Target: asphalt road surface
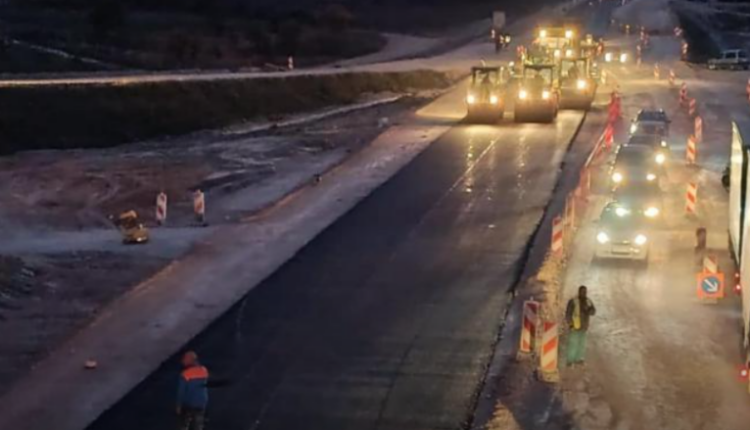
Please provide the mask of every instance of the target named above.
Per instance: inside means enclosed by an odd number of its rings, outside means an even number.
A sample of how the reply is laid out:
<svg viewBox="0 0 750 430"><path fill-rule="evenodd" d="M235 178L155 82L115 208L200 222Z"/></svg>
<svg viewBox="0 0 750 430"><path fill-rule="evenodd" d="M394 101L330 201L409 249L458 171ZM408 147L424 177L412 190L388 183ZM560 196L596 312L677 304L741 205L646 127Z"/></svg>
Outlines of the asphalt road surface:
<svg viewBox="0 0 750 430"><path fill-rule="evenodd" d="M210 428L226 430L241 429L424 429L456 428L468 418L503 317L523 252L542 215L558 175L559 164L581 120L581 113L563 111L554 125L457 126L315 240L191 344L216 377L229 379L229 385L211 391ZM165 429L174 423L174 396L178 365L173 358L90 428L95 429Z"/></svg>

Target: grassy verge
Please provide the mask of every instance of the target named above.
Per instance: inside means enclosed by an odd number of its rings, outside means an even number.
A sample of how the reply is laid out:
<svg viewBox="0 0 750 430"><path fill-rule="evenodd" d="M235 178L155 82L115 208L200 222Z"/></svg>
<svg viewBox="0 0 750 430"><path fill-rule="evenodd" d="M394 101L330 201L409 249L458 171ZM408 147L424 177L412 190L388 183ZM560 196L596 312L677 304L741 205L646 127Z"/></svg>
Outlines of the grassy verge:
<svg viewBox="0 0 750 430"><path fill-rule="evenodd" d="M249 120L280 116L318 109L323 107L350 103L369 93L392 92L448 87L452 81L446 74L428 71L397 73L344 73L333 75L216 81L156 83L121 87L115 86L86 87L74 86L11 88L0 90L0 104L8 108L0 110L0 156L24 150L108 147L139 140L183 134L200 130L219 128Z"/></svg>

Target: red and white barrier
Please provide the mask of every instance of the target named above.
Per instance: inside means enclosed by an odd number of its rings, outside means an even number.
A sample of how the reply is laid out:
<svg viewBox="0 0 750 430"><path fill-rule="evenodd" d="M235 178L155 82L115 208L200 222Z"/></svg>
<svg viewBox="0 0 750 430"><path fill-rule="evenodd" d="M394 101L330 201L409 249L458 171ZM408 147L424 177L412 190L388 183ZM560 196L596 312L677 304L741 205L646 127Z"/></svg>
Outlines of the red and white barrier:
<svg viewBox="0 0 750 430"><path fill-rule="evenodd" d="M746 91L748 99L749 102L750 100L750 77L746 85Z"/></svg>
<svg viewBox="0 0 750 430"><path fill-rule="evenodd" d="M167 216L167 210L168 200L167 196L164 192L160 192L157 196L156 202L156 206L155 217L158 225L162 225L166 222Z"/></svg>
<svg viewBox="0 0 750 430"><path fill-rule="evenodd" d="M689 183L687 187L686 200L686 210L687 214L692 214L692 215L696 214L697 200L697 196L698 188L696 183Z"/></svg>
<svg viewBox="0 0 750 430"><path fill-rule="evenodd" d="M199 223L205 223L205 213L206 209L205 202L205 197L204 193L200 190L196 190L193 194L193 206L194 212L196 219Z"/></svg>
<svg viewBox="0 0 750 430"><path fill-rule="evenodd" d="M697 158L697 151L696 138L692 135L688 137L687 141L686 156L686 160L688 164L696 164Z"/></svg>
<svg viewBox="0 0 750 430"><path fill-rule="evenodd" d="M694 121L694 132L695 138L698 143L702 143L703 139L703 127L702 129L703 123L702 119L700 116L696 116L696 117Z"/></svg>
<svg viewBox="0 0 750 430"><path fill-rule="evenodd" d="M539 322L539 317L540 303L532 300L528 300L523 302L523 316L521 337L520 341L519 352L527 354L533 352L534 344L537 340L537 333Z"/></svg>
<svg viewBox="0 0 750 430"><path fill-rule="evenodd" d="M557 216L553 219L552 232L552 240L551 249L553 254L557 255L561 255L563 251L564 227L564 221L561 216Z"/></svg>
<svg viewBox="0 0 750 430"><path fill-rule="evenodd" d="M716 274L720 273L719 272L718 258L714 255L706 255L703 260L703 273Z"/></svg>
<svg viewBox="0 0 750 430"><path fill-rule="evenodd" d="M670 69L669 74L668 80L671 87L675 87L676 75L673 69Z"/></svg>
<svg viewBox="0 0 750 430"><path fill-rule="evenodd" d="M558 323L549 321L543 321L542 326L540 364L541 375L544 380L555 380L559 377L558 368L559 346L559 336Z"/></svg>
<svg viewBox="0 0 750 430"><path fill-rule="evenodd" d="M611 96L608 113L608 120L610 124L616 121L621 115L621 100L619 95L617 91L612 91Z"/></svg>
<svg viewBox="0 0 750 430"><path fill-rule="evenodd" d="M601 83L602 85L606 85L607 81L607 72L606 70L602 70L601 75Z"/></svg>
<svg viewBox="0 0 750 430"><path fill-rule="evenodd" d="M291 56L289 56L287 60L287 66L288 70L292 71L295 68L294 63L294 58Z"/></svg>
<svg viewBox="0 0 750 430"><path fill-rule="evenodd" d="M654 65L653 74L655 79L660 79L660 69L658 64L656 64Z"/></svg>
<svg viewBox="0 0 750 430"><path fill-rule="evenodd" d="M689 99L688 108L688 112L689 116L695 116L697 112L697 102L695 98L691 98Z"/></svg>

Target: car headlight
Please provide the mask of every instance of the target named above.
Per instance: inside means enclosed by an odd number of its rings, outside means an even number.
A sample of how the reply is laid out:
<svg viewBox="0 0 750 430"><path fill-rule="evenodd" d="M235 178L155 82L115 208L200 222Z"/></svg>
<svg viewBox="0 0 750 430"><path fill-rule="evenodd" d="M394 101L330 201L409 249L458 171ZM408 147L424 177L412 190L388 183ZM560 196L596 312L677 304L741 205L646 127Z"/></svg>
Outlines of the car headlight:
<svg viewBox="0 0 750 430"><path fill-rule="evenodd" d="M630 210L627 209L623 207L617 207L615 211L616 215L620 217L624 217L630 214Z"/></svg>
<svg viewBox="0 0 750 430"><path fill-rule="evenodd" d="M613 57L612 54L613 53L606 53L605 56L605 61L607 62L611 62Z"/></svg>
<svg viewBox="0 0 750 430"><path fill-rule="evenodd" d="M620 55L620 61L621 63L625 63L626 62L628 57L627 54L624 53Z"/></svg>
<svg viewBox="0 0 750 430"><path fill-rule="evenodd" d="M551 95L550 92L545 90L545 91L542 92L542 99L547 100L549 99Z"/></svg>
<svg viewBox="0 0 750 430"><path fill-rule="evenodd" d="M602 244L609 242L609 238L607 234L604 232L599 232L597 236L597 241Z"/></svg>
<svg viewBox="0 0 750 430"><path fill-rule="evenodd" d="M637 131L637 124L633 123L630 127L630 133L633 134Z"/></svg>
<svg viewBox="0 0 750 430"><path fill-rule="evenodd" d="M647 208L644 213L646 217L653 218L657 217L658 216L660 212L658 208L653 206Z"/></svg>
<svg viewBox="0 0 750 430"><path fill-rule="evenodd" d="M622 181L624 178L622 174L618 172L615 172L612 176L612 178L613 182L618 183L622 182Z"/></svg>
<svg viewBox="0 0 750 430"><path fill-rule="evenodd" d="M490 103L494 105L497 104L498 104L499 100L498 96L494 95L491 95L490 98Z"/></svg>
<svg viewBox="0 0 750 430"><path fill-rule="evenodd" d="M519 99L520 99L524 100L528 98L528 94L526 90L520 90L519 93Z"/></svg>
<svg viewBox="0 0 750 430"><path fill-rule="evenodd" d="M476 98L474 95L470 94L469 94L466 99L467 103L471 105L472 104L476 103Z"/></svg>
<svg viewBox="0 0 750 430"><path fill-rule="evenodd" d="M656 179L656 175L652 173L648 173L646 176L647 181L654 181Z"/></svg>
<svg viewBox="0 0 750 430"><path fill-rule="evenodd" d="M587 85L587 83L585 80L579 79L576 84L578 89L581 90L586 89Z"/></svg>
<svg viewBox="0 0 750 430"><path fill-rule="evenodd" d="M565 33L565 38L569 39L573 38L574 32L571 30L566 30Z"/></svg>
<svg viewBox="0 0 750 430"><path fill-rule="evenodd" d="M655 158L656 163L661 165L662 164L666 161L666 157L664 154L660 153L658 153Z"/></svg>
<svg viewBox="0 0 750 430"><path fill-rule="evenodd" d="M635 244L640 246L644 245L647 241L647 237L646 236L642 234L638 234L635 238L634 243L635 241Z"/></svg>

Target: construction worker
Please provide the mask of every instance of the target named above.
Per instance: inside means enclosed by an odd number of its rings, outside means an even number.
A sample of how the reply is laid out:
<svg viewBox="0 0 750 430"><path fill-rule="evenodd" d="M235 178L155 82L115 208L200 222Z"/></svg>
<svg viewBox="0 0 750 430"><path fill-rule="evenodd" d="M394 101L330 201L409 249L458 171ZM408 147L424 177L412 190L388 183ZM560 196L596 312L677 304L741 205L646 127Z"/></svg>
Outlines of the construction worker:
<svg viewBox="0 0 750 430"><path fill-rule="evenodd" d="M591 317L595 315L596 311L592 302L587 296L587 286L580 286L578 290L578 296L573 298L568 302L566 310L566 321L570 330L567 347L567 365L583 364L584 360L586 344L586 337Z"/></svg>
<svg viewBox="0 0 750 430"><path fill-rule="evenodd" d="M179 430L203 430L206 409L208 402L208 380L209 374L207 369L199 363L197 354L192 351L188 351L183 356L181 361L183 368L179 378L177 398L177 406L176 411L179 418Z"/></svg>

